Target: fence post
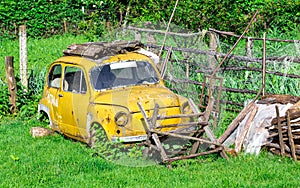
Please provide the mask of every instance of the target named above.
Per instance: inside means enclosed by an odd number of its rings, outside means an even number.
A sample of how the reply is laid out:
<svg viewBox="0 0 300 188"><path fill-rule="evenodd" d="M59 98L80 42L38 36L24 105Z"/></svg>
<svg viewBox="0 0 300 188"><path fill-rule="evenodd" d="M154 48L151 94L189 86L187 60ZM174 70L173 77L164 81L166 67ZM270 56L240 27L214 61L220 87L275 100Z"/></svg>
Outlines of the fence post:
<svg viewBox="0 0 300 188"><path fill-rule="evenodd" d="M212 52L217 52L217 38L215 33L211 32L209 32L210 41L209 44L209 50ZM215 69L216 65L216 61L214 56L212 55L210 55L208 59L209 64L209 68L210 67L213 69Z"/></svg>
<svg viewBox="0 0 300 188"><path fill-rule="evenodd" d="M263 97L265 94L266 73L266 34L264 31L263 38L263 51L262 66L262 89L263 87L262 92Z"/></svg>
<svg viewBox="0 0 300 188"><path fill-rule="evenodd" d="M67 33L68 33L67 23L66 19L63 19L63 24L64 22L63 26L64 24L63 28L64 26L64 32Z"/></svg>
<svg viewBox="0 0 300 188"><path fill-rule="evenodd" d="M6 56L5 59L6 77L6 78L8 85L8 89L10 94L9 98L11 105L10 110L11 114L15 113L16 111L16 94L17 90L15 77L14 74L13 57L14 56Z"/></svg>
<svg viewBox="0 0 300 188"><path fill-rule="evenodd" d="M249 37L247 37L246 42L246 56L251 59L252 57L253 42L251 38Z"/></svg>
<svg viewBox="0 0 300 188"><path fill-rule="evenodd" d="M20 73L21 83L25 88L26 91L28 87L27 72L27 40L26 31L26 27L25 25L21 25L19 28L19 32L20 48Z"/></svg>

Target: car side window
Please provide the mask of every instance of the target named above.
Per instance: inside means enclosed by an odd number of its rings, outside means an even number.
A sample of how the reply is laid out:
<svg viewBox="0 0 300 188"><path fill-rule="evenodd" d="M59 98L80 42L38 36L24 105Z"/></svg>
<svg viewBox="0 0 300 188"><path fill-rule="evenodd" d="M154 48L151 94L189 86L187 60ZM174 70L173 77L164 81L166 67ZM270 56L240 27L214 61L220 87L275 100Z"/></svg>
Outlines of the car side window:
<svg viewBox="0 0 300 188"><path fill-rule="evenodd" d="M86 93L87 90L86 81L83 70L81 68L74 66L66 66L65 69L64 79L63 88L64 91L68 91L76 93Z"/></svg>
<svg viewBox="0 0 300 188"><path fill-rule="evenodd" d="M56 65L54 65L51 69L48 76L48 83L49 87L58 88L60 87L60 83L62 75L62 68L60 64Z"/></svg>

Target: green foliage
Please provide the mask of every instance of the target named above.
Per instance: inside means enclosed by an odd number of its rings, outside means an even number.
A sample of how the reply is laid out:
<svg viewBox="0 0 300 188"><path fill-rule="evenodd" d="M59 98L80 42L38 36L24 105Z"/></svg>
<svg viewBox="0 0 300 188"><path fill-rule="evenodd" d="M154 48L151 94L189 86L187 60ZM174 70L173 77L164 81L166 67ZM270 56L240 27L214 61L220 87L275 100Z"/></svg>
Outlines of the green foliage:
<svg viewBox="0 0 300 188"><path fill-rule="evenodd" d="M64 25L64 21L68 23L69 27L68 28L70 31L75 32L78 30L77 25L78 20L84 19L84 15L81 10L81 2L72 0L56 1L48 1L44 0L40 1L31 1L23 0L19 1L11 0L6 1L1 1L0 6L0 20L2 20L0 27L0 34L3 36L7 36L11 38L17 36L18 26L22 25L26 25L27 29L27 35L32 37L49 36L56 34L62 34Z"/></svg>
<svg viewBox="0 0 300 188"><path fill-rule="evenodd" d="M254 1L250 0L244 1L245 0L231 1L215 1L190 0L186 1L180 1L175 12L172 22L173 23L184 28L189 29L194 31L211 28L215 28L220 30L237 32L237 34L241 34L256 11L256 10L260 10L255 22L251 26L249 33L258 35L259 34L273 28L279 28L281 32L285 33L294 28L299 28L300 18L299 14L300 2L295 0L273 1L269 0L265 1L258 0ZM158 22L167 22L171 16L171 14L175 5L175 0L169 1L165 0L159 1L149 1L134 0L130 1L131 9L128 18L129 22L143 22L147 21Z"/></svg>
<svg viewBox="0 0 300 188"><path fill-rule="evenodd" d="M40 79L40 78L31 74L29 78L29 86L26 92L25 89L21 84L20 80L18 76L16 77L17 85L17 91L16 106L17 110L16 114L13 114L13 116L17 116L21 117L26 120L31 118L37 115L37 106L42 92L43 80L45 79ZM7 86L3 84L0 88L0 118L2 118L9 115L11 106L9 99L9 94Z"/></svg>
<svg viewBox="0 0 300 188"><path fill-rule="evenodd" d="M18 112L17 116L18 116L26 120L37 116L37 108L39 100L40 100L43 89L44 81L44 76L45 76L43 72L38 75L38 72L34 73L33 72L29 75L28 84L28 88L26 92L25 88L19 83L21 83L19 79L17 78L17 106Z"/></svg>
<svg viewBox="0 0 300 188"><path fill-rule="evenodd" d="M0 4L0 35L5 37L16 38L18 34L18 26L24 24L28 27L28 35L31 37L48 37L57 34L63 34L66 25L68 32L86 34L90 40L95 40L101 37L106 28L116 27L125 24L135 24L147 22L158 23L163 23L164 28L170 18L175 5L175 0L148 1L140 0L117 1L111 0L102 1L90 0L56 0L50 1L46 0L34 1L20 0L22 1L8 0L2 0ZM300 16L300 2L296 0L291 0L275 1L270 0L264 1L260 0L214 1L192 0L180 1L175 12L172 23L186 29L196 31L204 29L213 28L226 31L232 31L238 34L241 34L256 11L260 11L249 31L250 35L260 35L264 32L277 28L280 32L285 33L296 28L299 30Z"/></svg>
<svg viewBox="0 0 300 188"><path fill-rule="evenodd" d="M0 92L1 90L0 95L0 119L9 114L10 110L9 97L8 88L6 84L1 84L0 87Z"/></svg>
<svg viewBox="0 0 300 188"><path fill-rule="evenodd" d="M88 19L83 21L79 22L78 27L82 30L86 30L85 35L89 42L90 41L98 41L99 37L105 32L105 22L101 20L97 19L98 18L98 14L93 12L88 17Z"/></svg>

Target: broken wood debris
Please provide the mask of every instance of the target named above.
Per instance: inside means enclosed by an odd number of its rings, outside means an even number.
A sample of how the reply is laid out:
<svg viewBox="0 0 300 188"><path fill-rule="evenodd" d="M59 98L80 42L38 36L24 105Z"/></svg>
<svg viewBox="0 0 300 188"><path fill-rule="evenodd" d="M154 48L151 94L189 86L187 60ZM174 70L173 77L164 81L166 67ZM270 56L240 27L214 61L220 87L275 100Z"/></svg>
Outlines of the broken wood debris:
<svg viewBox="0 0 300 188"><path fill-rule="evenodd" d="M106 42L93 42L81 44L73 44L69 46L68 46L67 50L63 51L64 55L73 55L82 56L93 59L100 59L104 57L111 56L128 52L135 51L141 48L143 48L144 45L139 41L128 41L118 40L120 41Z"/></svg>
<svg viewBox="0 0 300 188"><path fill-rule="evenodd" d="M270 144L267 145L270 151L276 154L280 153L281 156L286 156L290 157L294 160L300 159L300 127L299 123L300 115L300 103L299 101L296 103L291 107L282 115L278 114L277 112L277 117L272 120L271 122L271 126L269 129L270 135L268 139L270 140Z"/></svg>
<svg viewBox="0 0 300 188"><path fill-rule="evenodd" d="M186 159L208 154L215 153L220 153L220 155L226 159L228 158L223 145L219 143L213 133L208 126L208 119L210 111L209 109L203 113L199 112L196 106L192 100L188 100L193 111L193 114L183 114L168 116L164 116L159 114L159 107L157 103L155 106L150 118L140 102L136 103L140 109L144 119L144 127L146 131L147 135L147 139L145 143L149 148L157 148L161 158L162 162L170 164L172 162L178 160ZM177 152L178 156L174 156L173 152L168 151L168 149L163 147L166 136L172 138L188 141L194 144L192 149L185 146L182 147L181 150L186 150L184 153L187 155L178 155L183 152ZM179 118L177 117L184 118L194 119L194 122L190 122L178 124L166 125L159 125L158 120L163 120L173 118ZM204 145L202 144L208 145L207 150L198 152L199 145ZM163 131L159 129L165 128L169 128L171 127L175 128L167 131ZM208 138L203 137L205 132ZM211 108L212 104L207 107ZM197 145L196 150L194 145Z"/></svg>
<svg viewBox="0 0 300 188"><path fill-rule="evenodd" d="M269 95L262 98L262 99L248 104L228 127L218 140L228 149L232 145L236 145L234 150L237 154L244 149L245 153L249 153L258 154L261 148L265 147L274 154L291 157L294 160L300 159L300 98L298 97L286 95Z"/></svg>

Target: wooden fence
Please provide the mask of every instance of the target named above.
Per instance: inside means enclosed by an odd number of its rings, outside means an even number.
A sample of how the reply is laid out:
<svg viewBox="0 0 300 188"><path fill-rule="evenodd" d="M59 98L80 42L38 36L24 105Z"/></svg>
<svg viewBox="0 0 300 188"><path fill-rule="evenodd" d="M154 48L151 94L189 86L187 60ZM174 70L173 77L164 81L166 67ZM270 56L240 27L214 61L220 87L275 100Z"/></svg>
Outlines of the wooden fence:
<svg viewBox="0 0 300 188"><path fill-rule="evenodd" d="M179 93L199 97L198 99L200 106L205 103L204 99L210 86L209 79L219 62L219 60L225 57L227 52L225 53L220 49L221 37L227 38L230 37L241 37L230 32L219 31L215 29L209 29L208 31L196 33L182 33L168 32L169 43L163 45L162 62L166 62L168 74L164 74L164 79L170 83L172 89ZM297 67L300 62L300 58L296 56L280 55L282 56L269 56L265 46L260 46L261 51L265 50L266 56L258 57L254 57L253 49L254 45L257 41L265 42L293 43L300 46L300 40L287 40L268 38L261 38L242 36L241 39L245 42L244 54L240 55L230 54L225 62L220 68L214 82L216 90L216 97L221 104L227 104L232 109L239 109L244 106L245 99L252 99L256 95L263 84L264 84L263 90L263 94L290 94L288 93L279 93L267 87L273 83L264 83L266 76L274 76L287 78L292 82L298 83L300 77L297 71L288 72L280 68L274 69L271 65L274 63L283 64L288 62L289 66ZM149 29L132 27L128 27L123 30L132 33L135 39L143 41L148 49L157 52L162 46L159 42L166 32L162 30ZM250 72L256 77L260 77L259 82L255 84L260 87L250 88L245 85L242 87L230 87L230 85L224 85L224 80L221 80L228 74L242 74L240 73ZM222 96L230 96L232 92L241 96L241 100L233 100L229 97L219 97ZM182 69L182 74L174 74L174 67ZM181 87L187 85L194 85L192 90ZM266 61L266 67L263 67L263 61ZM246 83L251 81L244 80ZM195 97L191 97L196 101ZM220 95L219 91L223 92Z"/></svg>

